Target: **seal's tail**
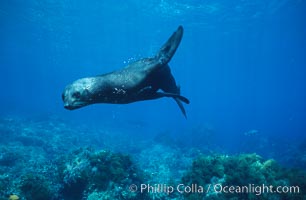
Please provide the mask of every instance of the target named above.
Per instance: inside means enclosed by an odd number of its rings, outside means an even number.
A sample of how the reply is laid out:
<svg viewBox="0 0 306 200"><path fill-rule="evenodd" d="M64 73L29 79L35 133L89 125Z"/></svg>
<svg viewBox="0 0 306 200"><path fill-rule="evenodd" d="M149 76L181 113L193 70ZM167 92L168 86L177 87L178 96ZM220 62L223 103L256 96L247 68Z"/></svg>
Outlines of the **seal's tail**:
<svg viewBox="0 0 306 200"><path fill-rule="evenodd" d="M183 35L183 28L184 27L180 26L178 28L171 36L168 40L161 48L155 57L160 63L160 64L164 65L168 63L171 59L175 53L179 45Z"/></svg>

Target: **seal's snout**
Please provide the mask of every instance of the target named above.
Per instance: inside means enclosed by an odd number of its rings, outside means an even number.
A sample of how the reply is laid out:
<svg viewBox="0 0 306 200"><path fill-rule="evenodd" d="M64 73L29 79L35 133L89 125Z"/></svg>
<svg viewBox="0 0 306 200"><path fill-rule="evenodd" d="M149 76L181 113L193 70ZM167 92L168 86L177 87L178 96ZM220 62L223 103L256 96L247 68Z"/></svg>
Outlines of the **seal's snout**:
<svg viewBox="0 0 306 200"><path fill-rule="evenodd" d="M65 102L64 104L64 108L68 110L73 110L78 108L82 106L80 106L71 104L69 102Z"/></svg>
<svg viewBox="0 0 306 200"><path fill-rule="evenodd" d="M63 92L62 95L62 99L64 103L64 108L70 110L71 108L71 107L67 101L66 100L65 92Z"/></svg>
<svg viewBox="0 0 306 200"><path fill-rule="evenodd" d="M64 108L68 110L73 110L83 107L87 105L86 103L74 101L75 102L64 102Z"/></svg>
<svg viewBox="0 0 306 200"><path fill-rule="evenodd" d="M68 104L64 104L64 108L70 110L72 110L72 107Z"/></svg>

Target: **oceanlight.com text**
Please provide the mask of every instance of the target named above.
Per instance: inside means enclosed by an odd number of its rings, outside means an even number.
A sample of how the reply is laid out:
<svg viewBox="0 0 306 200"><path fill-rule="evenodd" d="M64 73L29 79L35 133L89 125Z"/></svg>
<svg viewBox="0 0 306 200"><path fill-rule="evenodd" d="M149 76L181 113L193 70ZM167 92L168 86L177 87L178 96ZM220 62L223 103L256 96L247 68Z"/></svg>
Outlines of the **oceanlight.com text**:
<svg viewBox="0 0 306 200"><path fill-rule="evenodd" d="M263 184L261 185L250 184L242 186L233 185L229 186L216 183L218 184L208 184L204 186L196 184L185 185L185 184L170 185L166 184L144 184L136 185L134 184L130 185L129 189L131 192L150 193L163 193L169 195L176 192L181 194L194 193L218 193L237 194L241 194L245 193L259 195L266 193L270 193L272 194L276 193L281 194L289 194L287 193L296 194L300 193L300 186L276 186Z"/></svg>
<svg viewBox="0 0 306 200"><path fill-rule="evenodd" d="M221 184L214 184L213 187L213 191L217 193L232 193L230 194L251 193L256 195L260 195L264 193L275 193L284 194L289 193L296 194L300 193L300 189L299 186L275 186L262 184L262 185L249 184L248 186L225 186Z"/></svg>

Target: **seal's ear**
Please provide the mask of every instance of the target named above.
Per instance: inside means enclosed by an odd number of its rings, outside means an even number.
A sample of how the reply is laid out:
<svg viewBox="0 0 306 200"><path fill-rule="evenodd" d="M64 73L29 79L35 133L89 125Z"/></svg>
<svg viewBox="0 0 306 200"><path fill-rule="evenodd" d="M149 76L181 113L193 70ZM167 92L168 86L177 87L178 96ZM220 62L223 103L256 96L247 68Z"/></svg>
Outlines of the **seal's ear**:
<svg viewBox="0 0 306 200"><path fill-rule="evenodd" d="M88 89L84 89L83 93L83 97L84 96L88 97L90 94Z"/></svg>

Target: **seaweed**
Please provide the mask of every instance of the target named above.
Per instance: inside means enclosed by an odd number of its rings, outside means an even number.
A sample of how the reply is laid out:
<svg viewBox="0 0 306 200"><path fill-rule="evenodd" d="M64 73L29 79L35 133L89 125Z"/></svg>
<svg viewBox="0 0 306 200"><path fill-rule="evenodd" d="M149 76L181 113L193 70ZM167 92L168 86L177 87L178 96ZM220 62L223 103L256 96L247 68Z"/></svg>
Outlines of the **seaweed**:
<svg viewBox="0 0 306 200"><path fill-rule="evenodd" d="M47 200L52 199L52 195L50 190L49 188L49 184L46 179L42 176L30 173L25 175L24 175L21 180L21 182L20 189L22 194L26 199L37 200L43 200L41 199Z"/></svg>
<svg viewBox="0 0 306 200"><path fill-rule="evenodd" d="M130 156L119 153L114 153L110 151L95 151L90 148L82 148L72 153L62 164L62 170L61 174L64 187L62 192L65 199L72 199L93 198L93 196L100 196L103 200L107 195L108 199L118 199L122 198L127 199L136 199L141 197L145 200L145 195L129 192L127 189L130 184L137 184L141 183L144 177L142 172L134 166Z"/></svg>
<svg viewBox="0 0 306 200"><path fill-rule="evenodd" d="M188 200L195 199L235 199L239 200L256 199L305 199L306 195L303 193L302 188L306 188L305 172L298 170L282 168L277 162L271 159L267 160L262 159L258 154L242 154L235 156L226 156L222 155L208 156L200 156L199 158L195 159L190 169L182 178L182 182L186 185L197 184L202 186L206 189L211 188L210 190L206 190L202 193L185 193L184 198ZM269 187L282 186L286 187L293 186L298 186L299 191L291 192L292 193L286 192L281 193L268 191L264 192L256 190L257 186L265 186ZM224 186L233 186L235 192L225 192L215 188L216 186L224 188ZM255 191L248 190L248 192L241 192L240 189L244 186L253 189L255 189Z"/></svg>

